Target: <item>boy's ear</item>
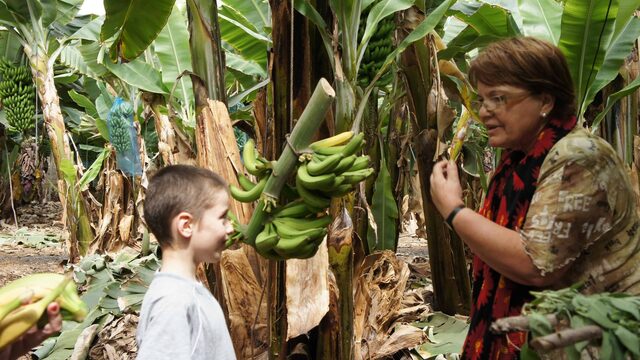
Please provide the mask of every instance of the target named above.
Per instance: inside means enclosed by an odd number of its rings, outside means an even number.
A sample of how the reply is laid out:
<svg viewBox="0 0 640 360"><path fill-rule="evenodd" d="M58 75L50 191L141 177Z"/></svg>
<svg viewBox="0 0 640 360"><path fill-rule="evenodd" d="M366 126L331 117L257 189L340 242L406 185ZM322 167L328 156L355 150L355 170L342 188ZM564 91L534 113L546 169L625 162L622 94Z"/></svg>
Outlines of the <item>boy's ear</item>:
<svg viewBox="0 0 640 360"><path fill-rule="evenodd" d="M186 212L181 212L176 216L175 221L176 225L176 229L179 235L185 238L190 238L192 234L193 228L194 223L192 215Z"/></svg>

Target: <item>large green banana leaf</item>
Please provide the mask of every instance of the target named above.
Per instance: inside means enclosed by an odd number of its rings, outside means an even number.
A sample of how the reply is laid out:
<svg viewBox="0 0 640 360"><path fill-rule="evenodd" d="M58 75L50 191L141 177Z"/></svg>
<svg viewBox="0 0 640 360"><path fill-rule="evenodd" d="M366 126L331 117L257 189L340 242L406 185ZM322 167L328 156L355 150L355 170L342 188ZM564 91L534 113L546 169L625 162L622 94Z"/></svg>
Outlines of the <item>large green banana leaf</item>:
<svg viewBox="0 0 640 360"><path fill-rule="evenodd" d="M549 41L554 44L558 43L560 35L561 18L563 10L562 4L554 0L518 0L519 10L521 16L523 20L522 31L526 36L531 36Z"/></svg>
<svg viewBox="0 0 640 360"><path fill-rule="evenodd" d="M41 0L40 2L43 8L43 26L47 27L54 22L58 24L64 25L72 21L76 16L84 0Z"/></svg>
<svg viewBox="0 0 640 360"><path fill-rule="evenodd" d="M91 42L99 42L100 31L105 18L104 16L98 16L88 23L79 29L68 38L72 39L87 40Z"/></svg>
<svg viewBox="0 0 640 360"><path fill-rule="evenodd" d="M267 55L267 49L271 42L268 34L264 32L264 27L258 28L242 13L231 7L223 5L219 10L218 17L221 35L221 40L227 50L233 49L233 52L241 56L247 61L256 63L266 71Z"/></svg>
<svg viewBox="0 0 640 360"><path fill-rule="evenodd" d="M161 94L168 94L169 90L162 81L162 77L160 71L156 70L149 64L140 59L136 59L128 63L116 64L111 63L106 57L102 60L105 67L121 80L130 85L146 91Z"/></svg>
<svg viewBox="0 0 640 360"><path fill-rule="evenodd" d="M21 45L19 40L14 33L4 30L6 31L0 31L0 58L5 58L12 62L16 62L19 60L21 52L20 49Z"/></svg>
<svg viewBox="0 0 640 360"><path fill-rule="evenodd" d="M271 26L270 6L267 0L224 0L219 3L224 7L228 7L233 9L244 16L259 32L266 32Z"/></svg>
<svg viewBox="0 0 640 360"><path fill-rule="evenodd" d="M640 0L624 0L619 3L618 10L614 32L614 37L617 37L621 31L623 31L626 26L628 21L632 18L635 12L640 6Z"/></svg>
<svg viewBox="0 0 640 360"><path fill-rule="evenodd" d="M31 5L33 16L38 20L42 14L42 6L39 1L27 0L0 0L0 1L5 7L4 9L0 8L0 13L2 13L2 19L4 19L4 15L8 15L7 18L9 22L20 23L27 24L31 22L31 17L29 8Z"/></svg>
<svg viewBox="0 0 640 360"><path fill-rule="evenodd" d="M634 46L636 41L640 35L640 19L633 17L626 25L612 40L607 47L605 56L601 66L595 77L595 80L589 85L581 108L582 110L580 114L582 116L585 111L587 106L592 102L596 94L616 78L622 65L631 52Z"/></svg>
<svg viewBox="0 0 640 360"><path fill-rule="evenodd" d="M369 253L382 250L390 250L395 251L397 242L397 221L399 214L397 203L394 197L392 179L390 174L387 168L387 164L384 152L381 156L380 170L375 182L371 205L371 210L376 226L376 232L371 227L367 233L367 240Z"/></svg>
<svg viewBox="0 0 640 360"><path fill-rule="evenodd" d="M615 21L618 11L619 0L567 0L563 12L561 26L561 36L558 45L565 55L570 68L575 88L577 102L579 106L578 115L583 113L582 105L585 99L587 90L594 80L602 64L613 33Z"/></svg>
<svg viewBox="0 0 640 360"><path fill-rule="evenodd" d="M502 7L483 3L468 3L458 2L450 8L449 13L467 24L467 27L447 43L447 48L438 53L439 59L451 59L468 53L474 49L483 47L499 39L509 37L520 35L520 31L510 11Z"/></svg>
<svg viewBox="0 0 640 360"><path fill-rule="evenodd" d="M153 42L166 23L171 13L175 0L155 0L151 3L147 0L110 0L104 2L106 17L101 32L101 40L105 41L116 35L116 38L110 49L110 57L113 62L119 57L129 60L135 59Z"/></svg>
<svg viewBox="0 0 640 360"><path fill-rule="evenodd" d="M640 86L640 77L637 78L621 90L611 95L607 98L607 102L604 110L599 113L594 120L592 126L592 132L595 133L598 129L600 123L616 102L622 98L631 94L637 90Z"/></svg>
<svg viewBox="0 0 640 360"><path fill-rule="evenodd" d="M190 76L184 76L176 80L185 70L191 71L192 67L191 60L191 55L187 39L189 38L187 26L187 20L183 13L175 6L169 18L167 23L158 36L154 43L154 49L160 63L162 74L162 81L168 89L172 89L177 81L178 83L174 93L184 106L194 106L192 85Z"/></svg>

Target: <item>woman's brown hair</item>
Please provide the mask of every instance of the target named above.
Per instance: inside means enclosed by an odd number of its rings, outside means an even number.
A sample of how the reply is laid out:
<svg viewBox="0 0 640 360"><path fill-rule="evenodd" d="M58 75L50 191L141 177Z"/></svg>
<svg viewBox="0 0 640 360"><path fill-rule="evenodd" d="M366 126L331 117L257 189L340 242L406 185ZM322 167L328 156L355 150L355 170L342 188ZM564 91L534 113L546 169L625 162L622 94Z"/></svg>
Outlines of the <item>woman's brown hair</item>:
<svg viewBox="0 0 640 360"><path fill-rule="evenodd" d="M547 93L555 98L554 107L549 116L565 119L575 114L576 109L574 88L569 69L566 59L559 48L545 41L530 37L514 37L493 43L486 47L471 63L469 71L469 77L472 84L476 87L478 82L491 86L502 85L509 85L525 89L534 94Z"/></svg>

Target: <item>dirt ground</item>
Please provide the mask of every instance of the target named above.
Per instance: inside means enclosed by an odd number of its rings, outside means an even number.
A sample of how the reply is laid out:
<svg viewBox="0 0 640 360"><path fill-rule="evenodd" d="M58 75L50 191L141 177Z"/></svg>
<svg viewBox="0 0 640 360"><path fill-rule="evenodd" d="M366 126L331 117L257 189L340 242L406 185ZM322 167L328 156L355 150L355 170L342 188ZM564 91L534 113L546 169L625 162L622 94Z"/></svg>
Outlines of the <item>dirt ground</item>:
<svg viewBox="0 0 640 360"><path fill-rule="evenodd" d="M42 204L27 204L16 209L17 225L13 219L0 219L0 286L27 274L42 272L62 272L67 257L64 244L66 234L60 221L62 208L58 202L49 202Z"/></svg>
<svg viewBox="0 0 640 360"><path fill-rule="evenodd" d="M14 218L0 220L0 286L28 274L43 272L57 272L62 273L68 257L65 248L66 232L61 221L62 208L58 202L48 202L43 204L27 204L16 209L17 225ZM400 259L408 263L412 273L409 282L417 284L421 287L428 286L430 275L426 240L421 238L417 235L415 222L410 222L403 227L400 239L397 254ZM32 359L28 354L18 360L27 360Z"/></svg>
<svg viewBox="0 0 640 360"><path fill-rule="evenodd" d="M16 208L17 227L12 219L0 219L0 286L27 274L42 272L62 272L67 258L64 243L66 235L61 220L62 208L58 202L49 202L42 204L31 203ZM428 263L427 240L416 236L416 227L414 223L409 223L404 228L403 232L400 236L397 252L399 258L410 264L421 264Z"/></svg>

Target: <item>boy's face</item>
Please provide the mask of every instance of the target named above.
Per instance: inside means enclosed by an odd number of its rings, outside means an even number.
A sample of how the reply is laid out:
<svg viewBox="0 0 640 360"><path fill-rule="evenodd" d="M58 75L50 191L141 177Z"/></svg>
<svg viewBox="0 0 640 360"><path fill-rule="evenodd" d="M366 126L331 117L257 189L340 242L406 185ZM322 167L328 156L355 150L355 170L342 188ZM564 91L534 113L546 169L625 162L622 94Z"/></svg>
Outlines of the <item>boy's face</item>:
<svg viewBox="0 0 640 360"><path fill-rule="evenodd" d="M195 225L190 241L190 245L199 262L219 262L222 250L224 249L227 236L233 232L233 227L228 218L229 198L228 194L224 191L220 191L215 195L214 206L208 209L203 213L201 218Z"/></svg>

